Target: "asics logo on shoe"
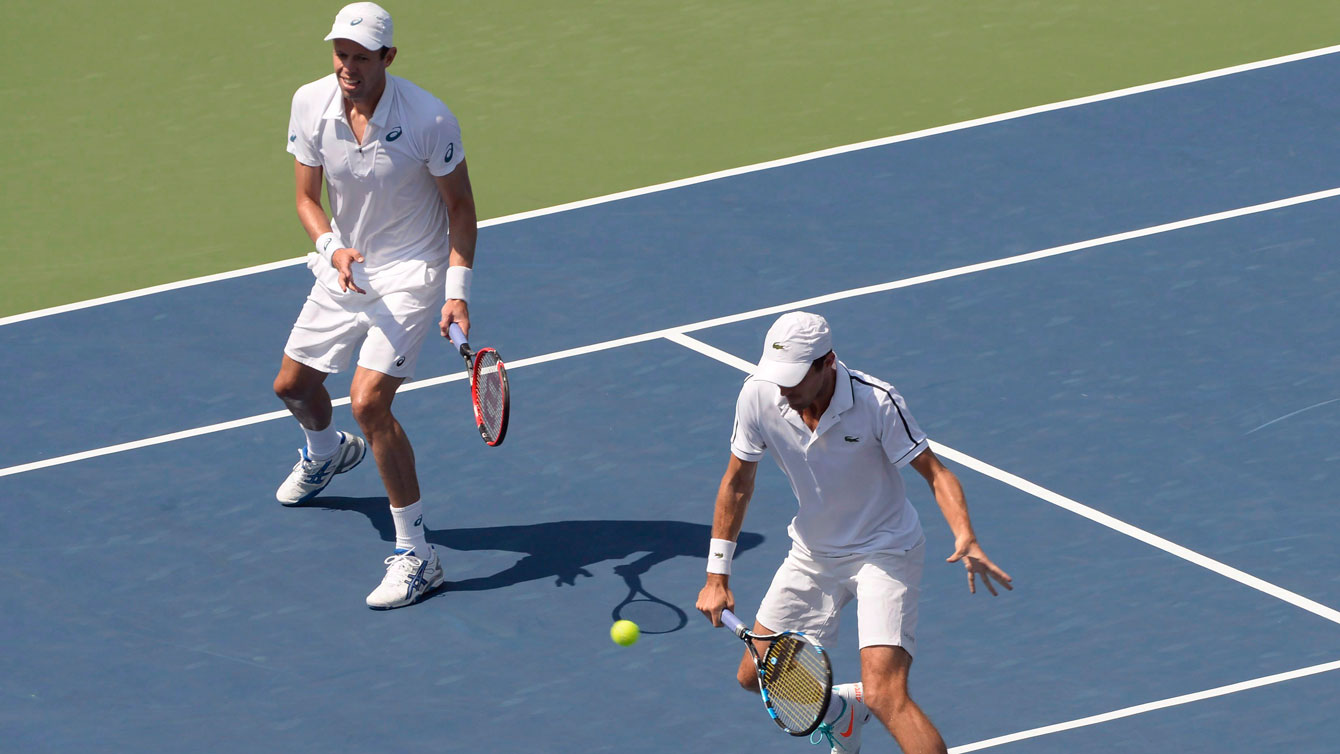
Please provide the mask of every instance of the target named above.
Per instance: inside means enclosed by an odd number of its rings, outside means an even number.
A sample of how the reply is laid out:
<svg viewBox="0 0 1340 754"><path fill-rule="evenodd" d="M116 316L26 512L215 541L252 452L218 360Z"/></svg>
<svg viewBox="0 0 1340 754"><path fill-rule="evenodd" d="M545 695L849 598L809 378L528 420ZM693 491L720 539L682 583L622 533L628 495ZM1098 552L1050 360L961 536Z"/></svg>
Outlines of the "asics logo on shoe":
<svg viewBox="0 0 1340 754"><path fill-rule="evenodd" d="M320 468L307 473L304 477L303 481L308 484L318 484L322 482L334 459L326 461Z"/></svg>

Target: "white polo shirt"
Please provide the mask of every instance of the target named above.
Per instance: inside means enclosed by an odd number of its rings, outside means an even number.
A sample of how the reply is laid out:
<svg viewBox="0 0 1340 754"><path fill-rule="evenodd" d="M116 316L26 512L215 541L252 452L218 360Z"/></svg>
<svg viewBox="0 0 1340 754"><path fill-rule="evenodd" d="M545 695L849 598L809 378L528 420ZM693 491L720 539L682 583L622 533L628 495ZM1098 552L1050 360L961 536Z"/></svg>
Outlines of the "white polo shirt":
<svg viewBox="0 0 1340 754"><path fill-rule="evenodd" d="M928 439L908 411L904 399L887 383L838 363L834 396L813 433L783 398L776 384L752 378L745 381L737 400L735 425L731 442L732 453L741 460L757 462L769 450L789 480L800 507L787 532L804 552L824 556L911 549L923 538L916 510L909 504L899 470L928 447Z"/></svg>
<svg viewBox="0 0 1340 754"><path fill-rule="evenodd" d="M293 96L287 150L302 164L323 169L334 232L364 256L364 264L354 266L355 283L369 284L386 292L401 283L423 284L423 276L446 267L449 255L448 215L433 178L451 173L465 157L458 121L445 104L427 91L402 78L387 74L386 88L359 144L345 114L335 73L300 87Z"/></svg>

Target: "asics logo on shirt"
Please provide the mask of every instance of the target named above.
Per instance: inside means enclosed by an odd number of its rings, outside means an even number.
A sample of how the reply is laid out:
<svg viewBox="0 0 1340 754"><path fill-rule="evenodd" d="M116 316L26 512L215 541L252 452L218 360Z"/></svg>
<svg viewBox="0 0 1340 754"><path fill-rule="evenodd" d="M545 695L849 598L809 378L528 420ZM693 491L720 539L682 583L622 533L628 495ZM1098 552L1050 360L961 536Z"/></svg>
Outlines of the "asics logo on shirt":
<svg viewBox="0 0 1340 754"><path fill-rule="evenodd" d="M401 356L393 363L398 367L403 365L405 361L405 356Z"/></svg>
<svg viewBox="0 0 1340 754"><path fill-rule="evenodd" d="M386 141L392 142L399 138L402 134L402 130L400 127L396 127L386 135Z"/></svg>
<svg viewBox="0 0 1340 754"><path fill-rule="evenodd" d="M454 155L454 142L449 144L449 145L444 158L444 162L450 163Z"/></svg>
<svg viewBox="0 0 1340 754"><path fill-rule="evenodd" d="M296 134L291 133L289 137L289 141L291 142L295 142L296 140Z"/></svg>

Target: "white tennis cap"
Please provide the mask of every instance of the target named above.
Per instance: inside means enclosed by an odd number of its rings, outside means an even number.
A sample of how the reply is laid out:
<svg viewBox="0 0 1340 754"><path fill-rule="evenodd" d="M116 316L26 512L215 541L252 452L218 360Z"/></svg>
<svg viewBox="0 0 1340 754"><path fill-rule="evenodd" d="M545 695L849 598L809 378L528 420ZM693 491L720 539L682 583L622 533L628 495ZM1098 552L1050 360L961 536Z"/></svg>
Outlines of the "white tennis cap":
<svg viewBox="0 0 1340 754"><path fill-rule="evenodd" d="M793 387L804 378L813 361L827 354L832 348L831 333L827 322L822 316L804 312L790 312L779 317L769 330L765 338L763 353L754 375L758 379L774 383L782 387Z"/></svg>
<svg viewBox="0 0 1340 754"><path fill-rule="evenodd" d="M371 51L376 51L384 47L392 47L392 20L390 15L385 9L373 2L357 2L344 6L336 16L330 33L325 38L326 42L336 39L347 39L355 42Z"/></svg>

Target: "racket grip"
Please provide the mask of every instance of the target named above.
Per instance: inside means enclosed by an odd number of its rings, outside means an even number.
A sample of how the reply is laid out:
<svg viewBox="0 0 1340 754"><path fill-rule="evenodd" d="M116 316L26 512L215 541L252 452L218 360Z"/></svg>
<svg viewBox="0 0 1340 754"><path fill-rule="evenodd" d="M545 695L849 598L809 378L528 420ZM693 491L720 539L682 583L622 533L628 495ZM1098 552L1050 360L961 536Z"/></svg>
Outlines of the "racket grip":
<svg viewBox="0 0 1340 754"><path fill-rule="evenodd" d="M457 323L453 322L449 327L448 333L451 341L458 350L461 350L468 346L468 342L464 333Z"/></svg>
<svg viewBox="0 0 1340 754"><path fill-rule="evenodd" d="M726 609L721 612L721 620L724 626L737 635L742 637L746 629L743 623L730 610Z"/></svg>

